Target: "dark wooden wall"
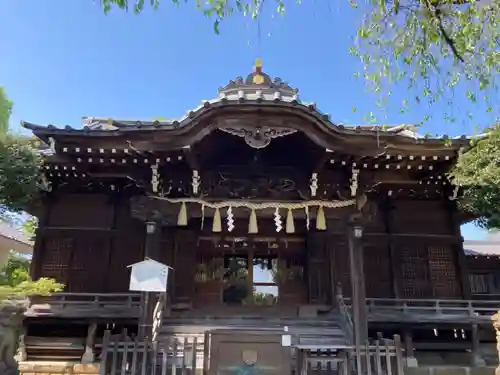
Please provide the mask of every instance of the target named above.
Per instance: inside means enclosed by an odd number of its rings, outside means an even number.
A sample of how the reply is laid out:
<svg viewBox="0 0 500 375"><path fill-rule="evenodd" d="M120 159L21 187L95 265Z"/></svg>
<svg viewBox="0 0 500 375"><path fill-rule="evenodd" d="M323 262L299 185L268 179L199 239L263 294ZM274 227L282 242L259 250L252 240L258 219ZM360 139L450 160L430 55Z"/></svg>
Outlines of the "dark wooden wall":
<svg viewBox="0 0 500 375"><path fill-rule="evenodd" d="M453 210L447 202L433 201L388 199L377 203L377 209L370 214L365 226L364 239L364 264L367 298L460 298L466 295L465 287L468 283L467 267L471 268L471 262L465 263L465 258L461 260L462 248L453 219ZM131 217L128 198L111 198L105 195L89 194L85 195L62 195L47 205L46 214L41 220L35 247L33 272L35 277L52 277L65 284L67 292L127 292L129 276L126 266L142 259L144 255L145 228L142 222ZM306 236L307 259L306 270L307 300L311 303L331 303L336 284L342 284L344 295L350 295L350 283L346 217L341 217L328 224L328 232L309 232ZM196 263L197 233L186 229L164 228L161 234L159 260L173 266L171 300L180 303L191 299L195 289L194 278Z"/></svg>
<svg viewBox="0 0 500 375"><path fill-rule="evenodd" d="M464 267L459 257L463 256L459 230L454 221L454 207L444 200L428 201L424 200L388 199L379 203L376 211L372 216L365 229L364 244L366 295L370 298L459 298L465 295L463 275Z"/></svg>
<svg viewBox="0 0 500 375"><path fill-rule="evenodd" d="M98 293L127 292L129 279L127 266L142 259L144 250L144 224L131 218L127 199L110 199L107 195L87 194L85 195L64 195L52 200L46 204L44 217L40 221L34 252L33 276L54 278L65 285L65 292L93 292Z"/></svg>
<svg viewBox="0 0 500 375"><path fill-rule="evenodd" d="M471 288L472 297L478 299L483 299L492 298L497 299L500 294L500 256L472 255L467 255L466 260L467 266L469 273L469 281Z"/></svg>

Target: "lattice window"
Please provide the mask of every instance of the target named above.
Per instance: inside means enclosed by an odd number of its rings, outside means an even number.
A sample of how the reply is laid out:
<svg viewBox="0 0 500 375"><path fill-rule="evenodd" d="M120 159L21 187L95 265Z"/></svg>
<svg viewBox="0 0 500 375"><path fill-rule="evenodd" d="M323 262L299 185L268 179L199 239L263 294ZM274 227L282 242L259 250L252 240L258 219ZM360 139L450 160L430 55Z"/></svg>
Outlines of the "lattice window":
<svg viewBox="0 0 500 375"><path fill-rule="evenodd" d="M469 280L472 294L487 294L489 293L488 288L488 274L473 274L469 275Z"/></svg>
<svg viewBox="0 0 500 375"><path fill-rule="evenodd" d="M399 256L398 262L400 265L400 282L402 298L426 298L430 297L430 287L426 248L420 247L416 247L402 246L397 252Z"/></svg>
<svg viewBox="0 0 500 375"><path fill-rule="evenodd" d="M68 283L67 287L69 292L79 293L86 292L102 292L106 291L105 280L107 267L109 260L109 245L110 241L108 239L96 238L94 234L89 234L88 238L82 237L75 238L75 247L71 261L70 270L68 277ZM89 276L93 269L93 277Z"/></svg>
<svg viewBox="0 0 500 375"><path fill-rule="evenodd" d="M431 246L428 248L429 260L429 266L433 290L433 296L437 298L451 298L460 296L461 292L457 270L457 264L453 252L453 248L448 246Z"/></svg>
<svg viewBox="0 0 500 375"><path fill-rule="evenodd" d="M368 244L364 246L364 266L365 280L366 296L369 298L387 298L392 297L392 284L391 277L392 273L390 267L390 260L387 246L384 244L378 246L368 245Z"/></svg>
<svg viewBox="0 0 500 375"><path fill-rule="evenodd" d="M44 277L53 278L62 283L66 283L69 265L69 263L73 249L73 238L62 238L56 237L54 238L50 238L45 241L45 247L43 253L42 259L41 276Z"/></svg>
<svg viewBox="0 0 500 375"><path fill-rule="evenodd" d="M469 279L471 291L472 294L500 294L500 274L496 273L492 273L488 274L470 274Z"/></svg>
<svg viewBox="0 0 500 375"><path fill-rule="evenodd" d="M330 249L329 249L332 259L333 263L335 282L335 286L340 282L344 296L351 296L351 282L350 275L349 254L349 250L347 240L344 236L335 236L330 242Z"/></svg>

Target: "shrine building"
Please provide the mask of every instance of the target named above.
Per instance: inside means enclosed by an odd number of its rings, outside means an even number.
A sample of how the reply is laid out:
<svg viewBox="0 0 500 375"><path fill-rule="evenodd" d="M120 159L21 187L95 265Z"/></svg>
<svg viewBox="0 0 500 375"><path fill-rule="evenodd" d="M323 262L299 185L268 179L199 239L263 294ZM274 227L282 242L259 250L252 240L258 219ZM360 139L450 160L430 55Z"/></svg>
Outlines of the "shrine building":
<svg viewBox="0 0 500 375"><path fill-rule="evenodd" d="M160 343L173 339L188 340L195 353L192 371L203 369L214 375L225 366L236 366L251 346L255 361L282 375L284 363L298 375L333 369L321 365L326 357L335 362L343 348L356 348L384 337L400 337L405 366L453 364L479 366L496 362L495 338L490 319L500 303L495 284L499 260L464 252L460 226L469 218L456 207L460 191L446 178L461 148L468 146L468 138L438 139L420 136L415 125L381 126L342 126L312 103L299 101L298 90L279 78L270 78L259 61L247 78L238 77L219 90L215 99L204 101L180 119L147 121L86 117L82 128L47 126L24 122L24 127L32 131L44 156L41 192L31 211L40 219L33 252L32 276L54 278L65 285L64 291L48 297L33 298L25 318L24 360L78 360L98 357L105 330L117 335L125 328L130 336L150 335ZM149 303L143 302L146 295L130 290L130 266L147 258L169 266L167 294L153 294ZM290 336L289 346L274 346L272 337L285 333ZM152 305L162 308L161 319L154 319Z"/></svg>

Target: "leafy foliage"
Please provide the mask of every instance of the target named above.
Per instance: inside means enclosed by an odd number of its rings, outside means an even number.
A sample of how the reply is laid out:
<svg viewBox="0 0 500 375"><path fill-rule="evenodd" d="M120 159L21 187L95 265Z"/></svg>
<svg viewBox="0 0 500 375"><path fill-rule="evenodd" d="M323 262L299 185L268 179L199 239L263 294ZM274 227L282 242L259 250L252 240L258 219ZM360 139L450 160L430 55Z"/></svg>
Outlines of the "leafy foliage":
<svg viewBox="0 0 500 375"><path fill-rule="evenodd" d="M0 285L4 286L8 286L12 287L28 280L29 276L30 260L24 256L13 251L11 251L7 263L0 270Z"/></svg>
<svg viewBox="0 0 500 375"><path fill-rule="evenodd" d="M401 111L407 110L412 99L417 103L432 104L441 99L449 100L448 104L452 106L455 101L452 94L458 86L469 101L475 103L481 100L485 100L488 113L492 111L490 92L497 93L496 77L500 70L500 0L477 1L473 0L397 0L393 1L379 0L369 0L369 9L357 34L357 44L350 52L359 57L364 65L364 77L374 91L383 93L381 100L385 101L391 93L388 83L403 82L409 89L414 98L404 98L401 105ZM455 121L450 114L445 113L445 119ZM468 113L469 119L473 115Z"/></svg>
<svg viewBox="0 0 500 375"><path fill-rule="evenodd" d="M407 90L409 96L401 99L400 112L408 111L411 101L420 104L433 104L442 100L453 106L455 89L459 87L469 101L475 103L483 100L488 112L493 112L491 93L497 94L496 77L500 71L500 0L365 0L362 4L349 0L352 7L364 13L364 20L357 30L356 43L349 51L361 60L364 70L356 75L364 78L369 88L380 95L376 105L383 108L392 94L392 84L400 82L412 90ZM204 2L195 0L195 7L214 20L214 30L218 34L220 22L232 15L235 11L258 19L264 5L264 0L208 0ZM101 0L104 11L108 12L114 7L127 11L132 10L138 15L148 5L156 10L160 6L160 0ZM272 5L280 15L285 12L285 1L275 0ZM444 119L451 121L456 120L451 114L444 112ZM369 120L377 121L372 112ZM177 4L179 0L170 0ZM295 0L299 5L302 0ZM472 114L468 112L469 119Z"/></svg>
<svg viewBox="0 0 500 375"><path fill-rule="evenodd" d="M5 94L4 90L0 88L0 211L10 210L18 212L25 208L31 200L38 189L38 174L41 161L39 157L34 151L28 139L23 137L8 133L8 122L12 108L12 104Z"/></svg>
<svg viewBox="0 0 500 375"><path fill-rule="evenodd" d="M12 103L8 98L3 88L0 87L0 133L3 134L7 133L7 132L9 125L9 120L12 110Z"/></svg>
<svg viewBox="0 0 500 375"><path fill-rule="evenodd" d="M20 137L9 134L0 135L0 205L6 209L18 212L26 208L33 198L38 189L39 168L41 162L40 158L34 151L28 140Z"/></svg>
<svg viewBox="0 0 500 375"><path fill-rule="evenodd" d="M14 252L11 252L7 264L0 269L0 302L9 299L21 299L29 296L38 295L46 296L63 289L63 285L56 282L54 279L42 278L36 281L32 281L29 277L30 260L23 256Z"/></svg>
<svg viewBox="0 0 500 375"><path fill-rule="evenodd" d="M8 124L12 108L12 104L7 97L4 90L0 88L0 215L7 210L20 212L31 202L38 189L38 181L41 159L34 151L29 141L25 138L8 133ZM29 260L18 254L11 253L6 265L0 269L0 302L21 299L33 295L45 295L62 290L63 286L52 279L42 278L33 282L29 277Z"/></svg>
<svg viewBox="0 0 500 375"><path fill-rule="evenodd" d="M477 221L480 226L487 228L500 228L500 125L494 125L484 136L473 141L470 149L460 155L455 168L451 171L450 176L457 185L463 187L463 198L460 203L464 210L473 214L478 217Z"/></svg>
<svg viewBox="0 0 500 375"><path fill-rule="evenodd" d="M38 227L38 218L34 216L30 216L23 224L22 228L25 233L33 240L34 240L36 232L36 230Z"/></svg>

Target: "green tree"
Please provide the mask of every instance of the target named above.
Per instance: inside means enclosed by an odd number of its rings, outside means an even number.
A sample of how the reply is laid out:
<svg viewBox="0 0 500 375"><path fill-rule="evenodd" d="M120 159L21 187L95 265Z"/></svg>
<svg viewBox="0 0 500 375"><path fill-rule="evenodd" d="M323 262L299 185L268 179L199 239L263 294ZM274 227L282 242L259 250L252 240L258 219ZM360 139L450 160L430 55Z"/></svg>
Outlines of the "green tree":
<svg viewBox="0 0 500 375"><path fill-rule="evenodd" d="M9 133L8 124L12 109L12 103L8 98L4 90L0 88L0 217L10 211L20 212L28 206L38 191L38 181L41 159L33 149L27 138ZM20 255L12 253L6 265L0 269L0 304L15 300L23 299L32 295L46 295L62 289L62 285L50 279L42 279L33 282L29 277L29 260L25 259Z"/></svg>
<svg viewBox="0 0 500 375"><path fill-rule="evenodd" d="M474 104L482 100L487 112L493 112L497 91L496 77L500 71L500 0L369 0L359 3L355 0L348 0L352 8L364 13L363 22L359 25L354 44L350 50L352 54L360 58L363 68L357 76L364 78L368 87L378 95L377 106L384 107L391 96L394 82L409 86L408 97L401 98L400 110L404 113L410 106L410 102L425 105L424 110L429 109L429 105L439 101L453 106L455 89ZM284 15L285 8L302 1L290 2L278 0L268 3L263 0L208 0L204 2L196 0L192 4L206 15L214 19L214 29L218 34L220 22L237 12L258 19L264 7ZM156 9L160 6L160 0L100 0L105 13L114 8L141 13L147 6ZM448 111L440 111L447 120L455 121ZM375 121L374 115L370 114L370 119ZM170 0L177 5L179 0Z"/></svg>
<svg viewBox="0 0 500 375"><path fill-rule="evenodd" d="M11 250L7 263L0 269L0 285L13 287L29 279L30 260L26 257Z"/></svg>
<svg viewBox="0 0 500 375"><path fill-rule="evenodd" d="M500 125L494 125L487 131L485 135L472 140L470 149L460 154L457 164L450 173L450 177L456 185L461 187L463 192L460 204L463 210L470 213L477 218L477 223L482 227L490 229L500 227Z"/></svg>
<svg viewBox="0 0 500 375"><path fill-rule="evenodd" d="M12 108L12 103L6 95L4 90L0 87L0 214L4 214L6 210L19 212L26 208L36 194L38 189L39 169L42 160L34 150L28 138L13 134L8 131L8 124Z"/></svg>

